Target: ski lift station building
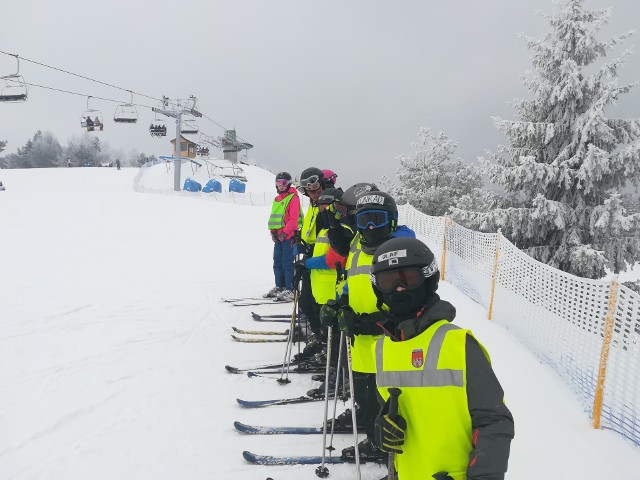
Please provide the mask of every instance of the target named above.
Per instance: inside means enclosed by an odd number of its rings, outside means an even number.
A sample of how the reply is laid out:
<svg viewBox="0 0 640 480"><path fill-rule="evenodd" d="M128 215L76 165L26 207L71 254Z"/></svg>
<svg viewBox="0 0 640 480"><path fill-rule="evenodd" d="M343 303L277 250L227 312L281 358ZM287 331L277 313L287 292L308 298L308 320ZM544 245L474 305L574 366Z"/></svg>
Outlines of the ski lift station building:
<svg viewBox="0 0 640 480"><path fill-rule="evenodd" d="M182 135L181 134L180 149L180 157L192 158L196 158L196 153L198 144ZM175 144L177 140L173 139L169 142L172 144L172 152L175 158L176 152Z"/></svg>

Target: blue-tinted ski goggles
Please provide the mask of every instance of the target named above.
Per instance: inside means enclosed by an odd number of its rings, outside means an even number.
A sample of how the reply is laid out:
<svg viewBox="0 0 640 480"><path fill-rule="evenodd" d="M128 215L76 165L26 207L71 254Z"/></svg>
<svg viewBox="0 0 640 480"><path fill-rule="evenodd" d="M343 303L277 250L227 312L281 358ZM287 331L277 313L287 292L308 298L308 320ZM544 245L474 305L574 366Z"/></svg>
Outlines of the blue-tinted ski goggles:
<svg viewBox="0 0 640 480"><path fill-rule="evenodd" d="M374 228L378 228L383 227L390 223L389 212L382 210L368 210L356 214L356 222L357 228L363 230L369 228L369 226L373 226Z"/></svg>

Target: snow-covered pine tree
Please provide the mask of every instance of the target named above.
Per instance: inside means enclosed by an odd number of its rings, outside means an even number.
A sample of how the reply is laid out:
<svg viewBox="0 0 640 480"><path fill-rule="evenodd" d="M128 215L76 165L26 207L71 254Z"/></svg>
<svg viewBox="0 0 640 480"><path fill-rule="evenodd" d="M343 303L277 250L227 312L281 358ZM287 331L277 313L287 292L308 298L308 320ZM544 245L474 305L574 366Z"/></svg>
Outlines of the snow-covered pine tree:
<svg viewBox="0 0 640 480"><path fill-rule="evenodd" d="M584 10L584 0L569 0L556 15L545 15L553 30L542 39L525 37L535 71L523 75L523 83L534 95L533 99L517 99L513 102L517 120L494 119L495 124L509 139L509 147L501 146L488 162L491 181L502 185L512 208L502 208L482 213L454 209L454 219L487 232L501 228L504 235L536 259L574 274L591 278L601 278L606 267L617 273L637 261L640 255L639 215L627 215L617 194L628 182L637 185L640 180L640 120L608 118L604 111L636 84L618 85L617 70L625 64L630 51L596 69L594 63L627 37L629 33L604 41L597 40L595 34L608 22L611 12L607 10Z"/></svg>
<svg viewBox="0 0 640 480"><path fill-rule="evenodd" d="M400 156L396 159L400 165L396 172L399 183L394 190L397 202L407 202L425 214L437 216L445 214L451 206L456 204L458 198L482 186L482 178L478 168L464 163L459 159L451 161L458 145L441 132L432 135L429 129L422 127L418 133L418 143L411 144L417 149L412 153Z"/></svg>

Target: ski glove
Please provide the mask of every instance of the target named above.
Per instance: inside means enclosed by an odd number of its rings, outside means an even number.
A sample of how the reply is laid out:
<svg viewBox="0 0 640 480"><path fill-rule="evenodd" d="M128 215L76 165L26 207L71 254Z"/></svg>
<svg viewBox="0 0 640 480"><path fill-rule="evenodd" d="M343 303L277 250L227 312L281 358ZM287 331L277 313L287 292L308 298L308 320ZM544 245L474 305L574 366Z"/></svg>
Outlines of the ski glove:
<svg viewBox="0 0 640 480"><path fill-rule="evenodd" d="M347 306L342 306L339 310L337 314L337 319L340 330L344 332L348 336L353 335L354 331L354 327L355 313L351 307Z"/></svg>
<svg viewBox="0 0 640 480"><path fill-rule="evenodd" d="M294 274L293 283L294 285L298 285L302 278L302 276L306 270L305 261L306 260L300 259L302 260L297 260L294 264Z"/></svg>
<svg viewBox="0 0 640 480"><path fill-rule="evenodd" d="M438 472L432 476L433 479L438 480L453 480L453 478L447 473L449 472Z"/></svg>
<svg viewBox="0 0 640 480"><path fill-rule="evenodd" d="M279 239L278 238L277 231L275 230L271 230L271 237L274 243L275 242Z"/></svg>
<svg viewBox="0 0 640 480"><path fill-rule="evenodd" d="M339 306L335 300L329 300L326 304L321 306L319 315L320 321L323 327L337 327L338 325L337 314L338 316Z"/></svg>
<svg viewBox="0 0 640 480"><path fill-rule="evenodd" d="M397 454L403 454L403 447L405 439L405 434L407 426L405 419L401 416L397 414L395 421L390 418L388 414L383 413L385 408L388 412L388 401L383 410L376 419L374 425L375 443L380 449L388 453Z"/></svg>
<svg viewBox="0 0 640 480"><path fill-rule="evenodd" d="M279 242L284 242L287 238L287 234L283 231L279 231L277 234L277 238Z"/></svg>

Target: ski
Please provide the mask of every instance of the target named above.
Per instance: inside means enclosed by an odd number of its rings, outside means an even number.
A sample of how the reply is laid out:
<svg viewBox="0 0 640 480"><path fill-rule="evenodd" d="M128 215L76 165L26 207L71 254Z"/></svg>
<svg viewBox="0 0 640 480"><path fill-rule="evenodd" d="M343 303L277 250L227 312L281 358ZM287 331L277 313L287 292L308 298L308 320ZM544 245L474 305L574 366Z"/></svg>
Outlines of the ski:
<svg viewBox="0 0 640 480"><path fill-rule="evenodd" d="M321 366L315 367L301 365L298 367L292 367L289 369L289 373L296 374L315 374L324 372L326 368ZM286 368L283 372L281 365L279 369L267 370L250 371L246 372L249 377L255 377L260 376L264 374L279 374L286 373Z"/></svg>
<svg viewBox="0 0 640 480"><path fill-rule="evenodd" d="M319 434L323 434L323 427L290 427L282 426L278 427L249 425L236 421L235 420L234 426L237 430L243 433L255 435L291 434L298 435ZM335 434L350 434L354 432L351 427L337 427L333 430ZM327 434L331 432L330 422L327 426ZM364 428L359 428L359 432L364 432Z"/></svg>
<svg viewBox="0 0 640 480"><path fill-rule="evenodd" d="M291 303L289 302L275 302L271 300L267 300L263 299L261 301L241 300L242 301L229 302L231 306L248 306L269 305L274 305L278 304Z"/></svg>
<svg viewBox="0 0 640 480"><path fill-rule="evenodd" d="M243 343L280 343L287 342L288 338L266 338L244 337L238 337L232 334L231 336L235 341Z"/></svg>
<svg viewBox="0 0 640 480"><path fill-rule="evenodd" d="M278 363L274 364L269 364L257 366L249 368L241 368L225 365L225 369L230 373L236 374L265 369L271 369L275 368L282 367L282 363ZM293 366L302 363L301 361L291 360L290 365Z"/></svg>
<svg viewBox="0 0 640 480"><path fill-rule="evenodd" d="M254 297L249 296L249 297L227 298L221 298L221 301L227 303L241 302L248 301L265 301L270 299L267 297L258 296Z"/></svg>
<svg viewBox="0 0 640 480"><path fill-rule="evenodd" d="M246 330L240 329L234 326L232 328L234 332L241 334L254 335L283 335L285 336L289 334L289 330L281 331L262 331Z"/></svg>
<svg viewBox="0 0 640 480"><path fill-rule="evenodd" d="M252 316L255 321L268 322L291 323L291 314L285 315L260 315L252 312Z"/></svg>
<svg viewBox="0 0 640 480"><path fill-rule="evenodd" d="M325 399L322 397L315 398L304 395L299 397L270 400L260 400L254 401L239 399L236 400L240 405L246 408L259 408L269 406L284 405L302 403L314 402L318 401L322 401ZM334 399L331 396L330 399Z"/></svg>
<svg viewBox="0 0 640 480"><path fill-rule="evenodd" d="M278 319L282 318L289 319L291 318L291 314L259 314L255 312L251 312L252 316L255 318L263 318L267 319L267 318L271 319L275 318Z"/></svg>
<svg viewBox="0 0 640 480"><path fill-rule="evenodd" d="M243 457L250 463L261 465L297 465L320 464L322 463L322 456L275 456L254 454L254 453L247 451L243 451ZM332 464L349 463L339 457L325 457L325 464Z"/></svg>

